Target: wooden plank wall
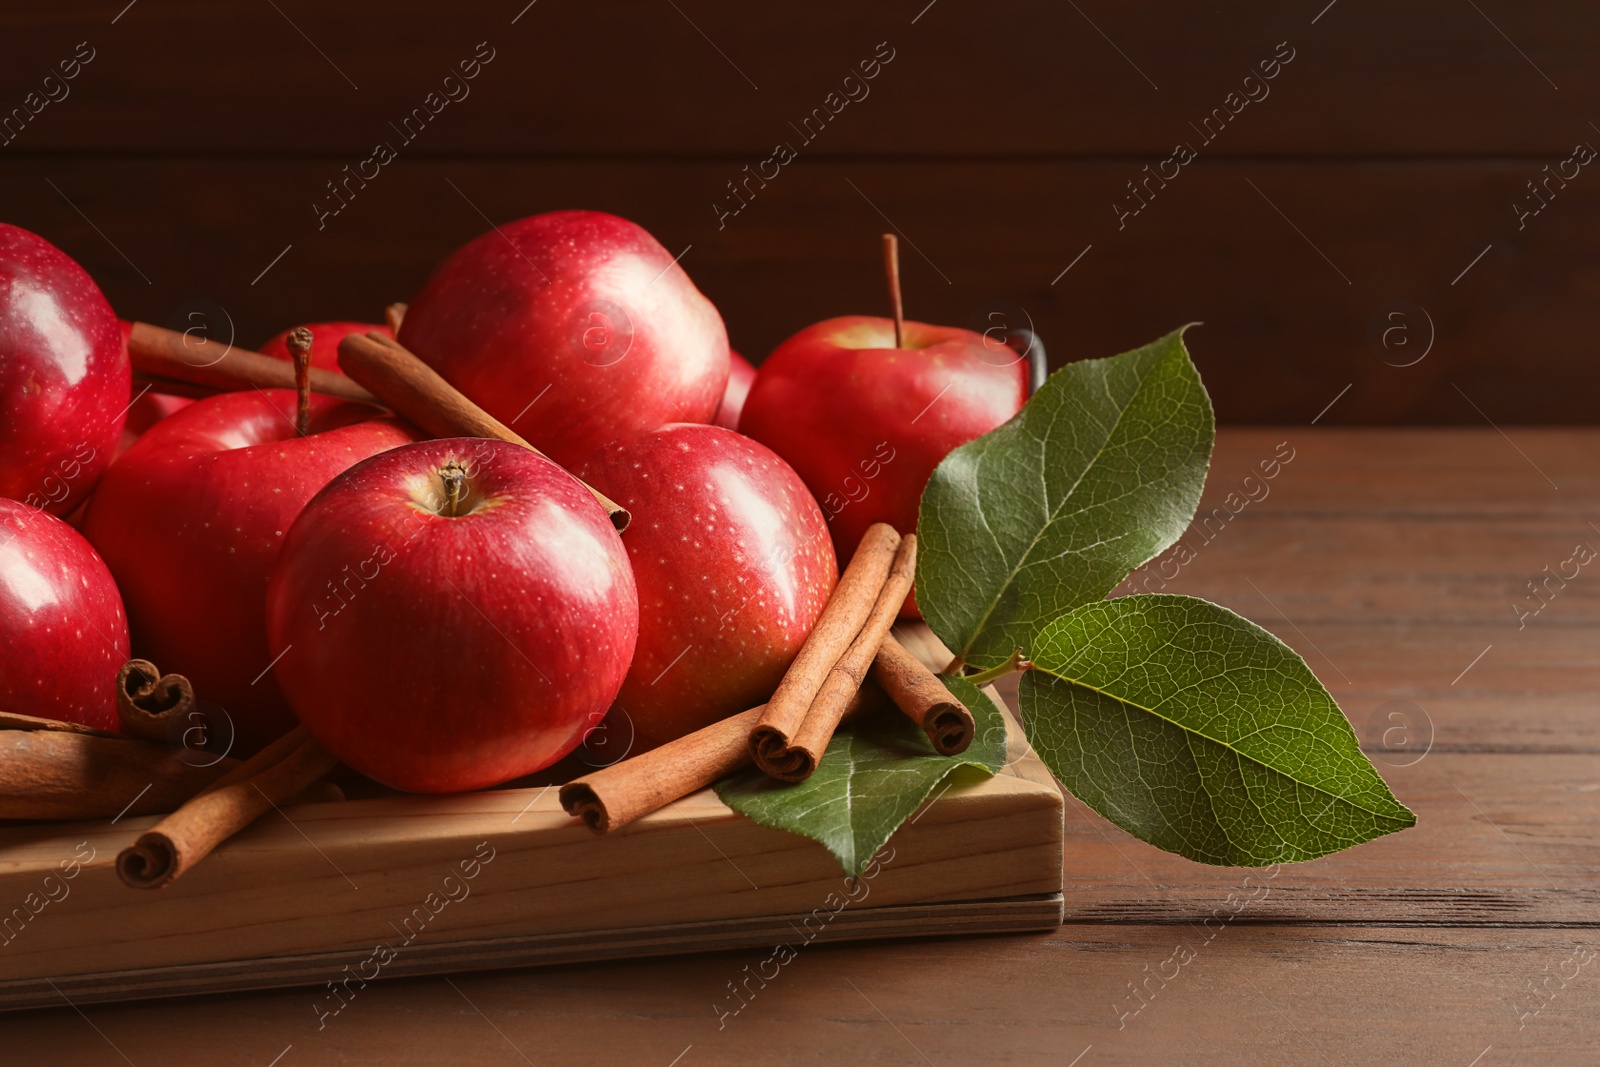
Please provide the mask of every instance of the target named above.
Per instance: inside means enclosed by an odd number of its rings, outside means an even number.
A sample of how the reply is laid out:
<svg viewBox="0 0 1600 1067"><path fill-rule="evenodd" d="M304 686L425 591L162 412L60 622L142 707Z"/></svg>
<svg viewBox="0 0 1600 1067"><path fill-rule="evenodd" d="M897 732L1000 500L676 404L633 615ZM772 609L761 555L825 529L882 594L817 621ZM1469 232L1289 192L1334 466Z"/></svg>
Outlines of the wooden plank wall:
<svg viewBox="0 0 1600 1067"><path fill-rule="evenodd" d="M1324 423L1593 422L1599 371L1592 355L1600 183L1573 149L1600 141L1593 111L1600 13L1572 0L1522 7L1500 0L1367 4L1355 0L1122 5L953 0L758 6L718 0L498 0L494 4L261 2L224 7L188 0L10 5L0 13L0 217L47 235L91 269L123 315L181 325L198 308L247 345L297 320L376 316L384 302L408 297L442 255L495 222L573 205L616 211L648 226L722 309L736 346L758 359L792 331L825 316L883 307L876 235L892 225L902 233L908 309L915 318L969 325L1033 321L1057 361L1122 351L1184 322L1223 420L1308 422L1336 397ZM397 152L335 215L325 186L369 158L380 141ZM744 207L728 192L785 144L797 155L746 186ZM433 92L442 107L406 139L397 129ZM443 80L474 54L489 58L466 83ZM873 79L845 81L877 55ZM1196 158L1163 164L1184 143Z"/></svg>

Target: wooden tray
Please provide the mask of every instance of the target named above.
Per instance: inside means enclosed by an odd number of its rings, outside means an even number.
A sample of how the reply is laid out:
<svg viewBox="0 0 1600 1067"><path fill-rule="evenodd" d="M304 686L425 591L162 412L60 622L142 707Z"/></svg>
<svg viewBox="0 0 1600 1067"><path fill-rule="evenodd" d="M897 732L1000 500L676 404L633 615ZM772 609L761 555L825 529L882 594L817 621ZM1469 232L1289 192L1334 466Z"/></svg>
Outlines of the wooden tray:
<svg viewBox="0 0 1600 1067"><path fill-rule="evenodd" d="M994 778L942 788L893 838L881 864L851 884L832 855L811 840L756 825L728 810L709 789L692 795L614 835L599 837L560 810L555 788L511 789L444 797L405 796L299 806L266 816L168 888L143 892L124 887L114 874L115 855L158 817L104 823L15 827L0 832L0 1010L302 985L330 1013L370 981L397 976L743 948L800 950L809 942L1029 930L1056 927L1062 920L1063 799L1056 785L1007 714L1011 764Z"/></svg>

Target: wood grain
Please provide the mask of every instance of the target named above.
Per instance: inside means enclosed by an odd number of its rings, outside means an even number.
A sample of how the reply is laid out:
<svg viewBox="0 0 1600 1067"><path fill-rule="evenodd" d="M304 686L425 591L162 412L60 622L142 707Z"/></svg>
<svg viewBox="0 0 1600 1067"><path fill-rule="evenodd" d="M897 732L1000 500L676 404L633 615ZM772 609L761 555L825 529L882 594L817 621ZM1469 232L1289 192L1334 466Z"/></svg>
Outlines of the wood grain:
<svg viewBox="0 0 1600 1067"><path fill-rule="evenodd" d="M1593 935L1566 930L1410 929L1387 926L1287 927L1234 923L1212 937L1171 925L1068 925L1055 932L979 939L820 947L804 950L734 1015L719 1016L737 1003L729 989L769 957L762 951L393 982L362 991L320 1030L311 997L301 990L146 1005L86 1007L83 1018L68 1007L7 1021L7 1051L23 1062L78 1064L144 1063L261 1067L289 1048L281 1063L502 1067L515 1064L711 1064L997 1064L1062 1067L1081 1055L1080 1064L1450 1064L1529 1064L1588 1067L1600 1042L1600 961L1592 962L1536 1016L1520 1018L1534 1001L1528 986L1560 970L1579 945L1594 949ZM1195 955L1165 986L1150 978L1182 946ZM1130 988L1148 981L1155 995L1120 1028L1121 1014L1141 1004Z"/></svg>
<svg viewBox="0 0 1600 1067"><path fill-rule="evenodd" d="M706 953L734 949L770 951L780 943L796 949L841 942L974 935L1053 929L1062 923L1062 896L1056 892L990 900L934 904L845 907L835 911L831 904L810 912L593 931L450 940L438 939L407 945L379 971L384 979L592 961ZM145 1000L162 997L308 987L314 1000L321 996L318 987L345 977L350 966L370 966L370 946L353 949L287 954L241 960L159 966L122 971L55 976L48 984L34 979L0 980L0 1004L11 1010L58 1007L64 997L76 1004Z"/></svg>
<svg viewBox="0 0 1600 1067"><path fill-rule="evenodd" d="M1067 921L1203 922L1233 892L1238 902L1250 897L1249 886L1268 886L1271 893L1238 915L1251 921L1600 927L1600 889L1593 880L1600 853L1591 828L1600 822L1600 793L1596 755L1517 755L1432 752L1405 768L1379 758L1376 763L1401 801L1418 813L1418 827L1324 859L1262 871L1202 867L1146 846L1101 820L1076 800L1069 802L1066 849L1074 865L1067 896Z"/></svg>
<svg viewBox="0 0 1600 1067"><path fill-rule="evenodd" d="M1392 599L1399 608L1387 624L1504 624L1508 638L1532 627L1592 625L1600 621L1600 582L1585 582L1591 564L1600 557L1600 532L1582 512L1546 518L1383 517L1258 513L1239 523L1219 499L1216 520L1203 531L1195 530L1187 545L1193 555L1176 548L1132 576L1124 588L1134 592L1178 591L1216 599L1256 586L1280 610L1302 624L1365 621L1373 604ZM1369 559L1369 566L1337 583L1307 583L1303 576L1329 573L1352 557ZM1208 550L1224 535L1235 542L1227 554Z"/></svg>
<svg viewBox="0 0 1600 1067"><path fill-rule="evenodd" d="M233 836L186 876L154 892L132 894L115 876L116 853L159 821L155 817L0 833L0 899L23 901L54 876L61 899L26 910L5 936L0 1008L40 1004L50 977L64 976L84 1001L138 995L147 980L152 995L203 990L212 978L232 988L304 981L328 960L358 965L383 943L404 960L395 973L450 969L484 962L582 958L586 935L598 957L682 950L699 942L703 924L755 920L722 944L759 944L824 907L830 920L845 905L846 880L833 856L810 839L759 826L731 812L708 788L691 795L601 838L563 811L552 788L527 788L438 797L404 796L292 807ZM848 900L877 909L1046 896L1055 903L996 908L991 918L1000 928L1060 922L1062 796L1017 734L1009 739L1014 763L995 778L961 781L940 792L893 839L892 850ZM863 936L904 936L924 912L898 913L865 924ZM982 917L969 911L951 918L956 931L980 930ZM57 868L75 856L82 868L63 884Z"/></svg>
<svg viewBox="0 0 1600 1067"><path fill-rule="evenodd" d="M1203 507L1215 506L1230 492L1244 492L1244 477L1260 473L1260 463L1271 460L1280 444L1287 442L1295 456L1271 482L1269 499L1251 510L1368 517L1425 516L1467 521L1494 516L1519 519L1531 516L1596 518L1600 496L1600 457L1591 431L1553 426L1517 426L1498 429L1481 420L1477 426L1453 428L1384 428L1353 434L1315 426L1231 427L1219 437Z"/></svg>

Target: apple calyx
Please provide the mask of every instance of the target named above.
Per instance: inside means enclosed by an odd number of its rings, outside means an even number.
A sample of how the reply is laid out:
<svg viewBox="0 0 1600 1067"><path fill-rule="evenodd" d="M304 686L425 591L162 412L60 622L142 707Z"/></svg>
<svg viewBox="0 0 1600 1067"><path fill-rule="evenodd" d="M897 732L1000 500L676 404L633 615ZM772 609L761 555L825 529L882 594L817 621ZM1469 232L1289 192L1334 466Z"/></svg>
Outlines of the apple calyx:
<svg viewBox="0 0 1600 1067"><path fill-rule="evenodd" d="M460 517L462 497L466 488L467 469L458 462L450 461L438 471L444 492L444 502L440 514L446 517Z"/></svg>
<svg viewBox="0 0 1600 1067"><path fill-rule="evenodd" d="M306 437L309 432L310 406L310 381L311 351L314 339L311 329L300 325L291 331L285 341L294 362L296 387L298 396L296 429L298 437Z"/></svg>

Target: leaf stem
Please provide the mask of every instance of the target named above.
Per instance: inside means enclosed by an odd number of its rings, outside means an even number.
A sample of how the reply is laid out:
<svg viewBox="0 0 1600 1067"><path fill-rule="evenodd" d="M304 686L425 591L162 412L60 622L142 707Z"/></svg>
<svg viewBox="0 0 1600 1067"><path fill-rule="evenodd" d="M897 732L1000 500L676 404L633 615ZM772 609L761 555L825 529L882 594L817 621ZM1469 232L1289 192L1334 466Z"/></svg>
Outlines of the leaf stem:
<svg viewBox="0 0 1600 1067"><path fill-rule="evenodd" d="M965 680L980 688L1024 666L1025 663L1023 649L1019 646L1006 661L1001 664L986 670L965 677Z"/></svg>

